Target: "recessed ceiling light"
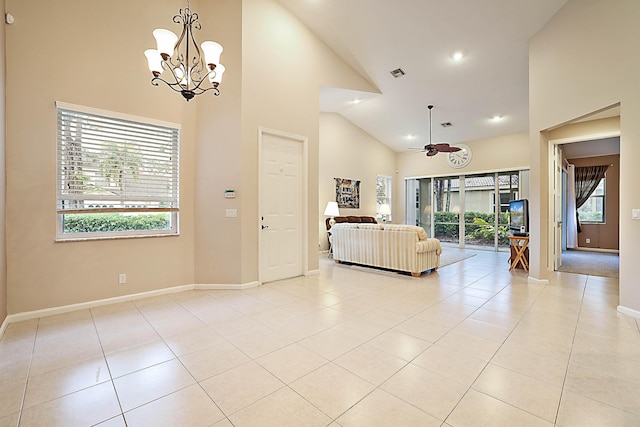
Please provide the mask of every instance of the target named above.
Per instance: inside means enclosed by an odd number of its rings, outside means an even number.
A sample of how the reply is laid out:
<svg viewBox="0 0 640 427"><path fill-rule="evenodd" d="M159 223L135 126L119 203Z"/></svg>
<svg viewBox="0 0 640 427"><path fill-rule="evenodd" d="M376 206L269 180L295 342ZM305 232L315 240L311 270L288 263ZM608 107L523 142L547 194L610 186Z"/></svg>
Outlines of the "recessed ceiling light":
<svg viewBox="0 0 640 427"><path fill-rule="evenodd" d="M454 52L453 52L451 56L455 61L459 61L463 59L464 57L464 52L459 50Z"/></svg>
<svg viewBox="0 0 640 427"><path fill-rule="evenodd" d="M358 104L362 102L362 99L360 98L356 98L358 99L353 99L351 102L354 104Z"/></svg>
<svg viewBox="0 0 640 427"><path fill-rule="evenodd" d="M499 122L499 121L503 120L504 117L500 115L495 115L491 117L491 121L495 122Z"/></svg>
<svg viewBox="0 0 640 427"><path fill-rule="evenodd" d="M413 140L417 137L414 135L410 134L405 137L405 138L409 140Z"/></svg>

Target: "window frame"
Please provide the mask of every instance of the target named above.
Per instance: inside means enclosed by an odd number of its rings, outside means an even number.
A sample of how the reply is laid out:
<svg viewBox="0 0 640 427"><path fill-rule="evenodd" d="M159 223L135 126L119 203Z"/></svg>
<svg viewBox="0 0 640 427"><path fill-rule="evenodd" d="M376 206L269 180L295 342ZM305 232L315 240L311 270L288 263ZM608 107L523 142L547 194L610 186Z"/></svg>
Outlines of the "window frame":
<svg viewBox="0 0 640 427"><path fill-rule="evenodd" d="M393 211L392 197L393 193L393 177L385 175L376 175L376 219L380 221L383 219L382 215L379 213L380 205L384 203L384 199L391 209L391 214L387 215L386 221L390 222L392 221ZM378 193L378 183L381 179L385 181L385 185L386 191L385 196L381 198Z"/></svg>
<svg viewBox="0 0 640 427"><path fill-rule="evenodd" d="M181 128L179 124L138 116L56 101L55 105L56 117L56 191L56 242L61 242L91 240L119 239L172 236L178 236L180 232L179 222L180 200L180 150ZM137 214L169 213L170 219L170 228L158 230L137 230L64 233L64 218L65 214L61 200L67 200L60 188L62 169L60 158L62 143L59 136L61 132L59 121L60 110L93 116L98 116L117 121L120 125L130 121L133 125L143 125L166 128L175 133L173 137L167 139L170 143L169 149L176 155L177 159L170 162L172 180L177 188L171 192L175 194L170 208L123 207L98 208L92 209L86 208L79 212L72 210L66 214L104 214L108 213ZM119 203L127 203L130 193L124 192ZM126 142L125 147L139 147L139 144L131 144L131 140ZM155 203L161 201L158 199L150 203Z"/></svg>
<svg viewBox="0 0 640 427"><path fill-rule="evenodd" d="M580 224L592 224L596 225L601 224L606 224L606 173L605 176L601 179L593 193L589 197L583 205L584 206L591 202L592 200L597 204L594 200L598 198L601 199L602 207L602 220L588 220L580 218ZM596 195L597 189L602 184L602 194ZM577 210L579 216L582 206Z"/></svg>

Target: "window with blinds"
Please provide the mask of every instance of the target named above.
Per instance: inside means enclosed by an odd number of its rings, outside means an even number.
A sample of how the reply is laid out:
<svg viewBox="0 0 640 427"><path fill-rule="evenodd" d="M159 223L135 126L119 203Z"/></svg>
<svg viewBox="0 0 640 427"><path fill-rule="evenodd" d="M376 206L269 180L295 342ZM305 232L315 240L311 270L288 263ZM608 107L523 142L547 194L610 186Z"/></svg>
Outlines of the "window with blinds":
<svg viewBox="0 0 640 427"><path fill-rule="evenodd" d="M59 216L58 238L158 234L177 233L177 216L179 209L179 125L171 124L57 102L57 212Z"/></svg>

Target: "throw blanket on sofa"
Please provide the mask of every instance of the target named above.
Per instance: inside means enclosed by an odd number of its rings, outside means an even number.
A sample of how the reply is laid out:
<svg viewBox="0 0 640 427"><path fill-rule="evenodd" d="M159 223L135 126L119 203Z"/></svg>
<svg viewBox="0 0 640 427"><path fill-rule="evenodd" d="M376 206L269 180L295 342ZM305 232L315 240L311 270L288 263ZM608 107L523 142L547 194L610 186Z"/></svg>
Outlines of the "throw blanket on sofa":
<svg viewBox="0 0 640 427"><path fill-rule="evenodd" d="M424 271L437 269L442 248L438 239L432 239L428 238L423 228L409 225L387 224L340 223L334 225L331 230L331 239L334 261L339 262L348 262L408 272L415 276L419 276Z"/></svg>

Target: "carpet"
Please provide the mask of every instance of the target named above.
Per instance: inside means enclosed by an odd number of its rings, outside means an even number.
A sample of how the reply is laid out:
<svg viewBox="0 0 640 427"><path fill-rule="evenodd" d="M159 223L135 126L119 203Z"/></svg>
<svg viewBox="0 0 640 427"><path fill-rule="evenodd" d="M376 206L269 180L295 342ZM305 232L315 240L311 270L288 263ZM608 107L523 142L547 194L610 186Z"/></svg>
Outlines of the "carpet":
<svg viewBox="0 0 640 427"><path fill-rule="evenodd" d="M459 250L444 248L442 254L440 255L440 259L439 268L459 262L465 259L470 258L476 255L475 253L467 252Z"/></svg>
<svg viewBox="0 0 640 427"><path fill-rule="evenodd" d="M614 253L593 252L576 250L571 250L562 252L562 265L557 271L595 276L619 278L619 255Z"/></svg>

